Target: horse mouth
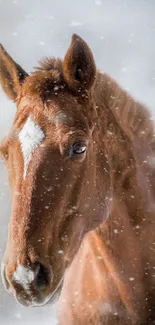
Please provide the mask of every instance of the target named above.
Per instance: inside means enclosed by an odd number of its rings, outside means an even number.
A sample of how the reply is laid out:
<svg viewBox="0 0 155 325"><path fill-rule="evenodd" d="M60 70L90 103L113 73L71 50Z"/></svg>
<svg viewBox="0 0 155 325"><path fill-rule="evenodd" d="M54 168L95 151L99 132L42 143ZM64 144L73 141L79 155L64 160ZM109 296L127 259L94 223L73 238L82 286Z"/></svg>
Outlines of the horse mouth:
<svg viewBox="0 0 155 325"><path fill-rule="evenodd" d="M55 304L59 298L60 297L63 285L63 278L62 278L59 283L55 290L54 291L47 299L44 305L45 306L46 304L46 306Z"/></svg>
<svg viewBox="0 0 155 325"><path fill-rule="evenodd" d="M42 288L42 290L35 290L33 286L33 283L30 284L26 283L26 288L24 288L23 284L19 283L15 283L12 285L10 285L6 277L5 268L5 266L2 262L1 269L2 280L6 291L12 295L20 305L28 307L41 307L47 305L51 305L56 303L60 296L63 285L63 276L60 280L56 286L56 282L54 288L53 288L52 281L50 286L50 282L47 289L46 291L46 288Z"/></svg>

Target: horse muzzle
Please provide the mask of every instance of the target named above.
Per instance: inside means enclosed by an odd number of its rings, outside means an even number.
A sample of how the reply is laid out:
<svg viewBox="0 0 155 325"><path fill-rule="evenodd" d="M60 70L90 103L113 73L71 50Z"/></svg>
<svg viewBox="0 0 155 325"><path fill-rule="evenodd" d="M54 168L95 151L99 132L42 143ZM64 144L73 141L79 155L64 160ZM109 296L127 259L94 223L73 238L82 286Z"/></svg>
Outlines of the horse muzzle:
<svg viewBox="0 0 155 325"><path fill-rule="evenodd" d="M36 307L45 305L49 302L50 304L55 303L59 296L61 291L62 285L61 286L62 280L53 289L53 275L51 269L47 269L41 263L36 263L30 267L19 264L14 272L9 271L7 266L2 263L1 270L2 280L5 288L8 292L12 294L21 305L28 306L32 306Z"/></svg>

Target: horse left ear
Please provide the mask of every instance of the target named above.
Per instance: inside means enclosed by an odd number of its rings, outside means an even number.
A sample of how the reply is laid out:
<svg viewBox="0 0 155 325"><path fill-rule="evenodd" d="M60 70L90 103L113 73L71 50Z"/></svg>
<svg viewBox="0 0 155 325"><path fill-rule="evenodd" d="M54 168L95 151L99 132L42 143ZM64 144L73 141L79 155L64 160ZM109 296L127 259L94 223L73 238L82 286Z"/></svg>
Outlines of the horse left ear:
<svg viewBox="0 0 155 325"><path fill-rule="evenodd" d="M95 80L96 74L96 67L94 59L92 52L86 42L79 36L75 34L73 34L70 46L68 50L64 59L63 66L63 70L64 76L69 86L73 89L77 89L82 88L86 90L89 90L92 86Z"/></svg>
<svg viewBox="0 0 155 325"><path fill-rule="evenodd" d="M0 43L0 83L3 89L6 94L11 100L16 101L20 92L21 86L25 79L28 75L23 69L21 66L16 63L6 51L2 45Z"/></svg>

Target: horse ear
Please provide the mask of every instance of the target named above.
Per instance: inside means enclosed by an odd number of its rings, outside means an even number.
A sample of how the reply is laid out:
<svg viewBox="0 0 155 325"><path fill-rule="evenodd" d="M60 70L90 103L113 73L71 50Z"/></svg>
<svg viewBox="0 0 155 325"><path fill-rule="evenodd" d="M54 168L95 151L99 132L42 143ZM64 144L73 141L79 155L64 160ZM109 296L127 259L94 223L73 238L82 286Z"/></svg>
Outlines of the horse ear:
<svg viewBox="0 0 155 325"><path fill-rule="evenodd" d="M16 101L21 89L21 85L24 81L25 79L28 75L9 55L1 44L0 45L0 83L3 89L6 94L11 100Z"/></svg>
<svg viewBox="0 0 155 325"><path fill-rule="evenodd" d="M73 34L69 49L68 50L64 59L63 68L64 76L69 86L74 89L85 88L83 89L89 90L93 84L95 80L96 72L96 67L94 59L92 52L86 42L79 36L75 34Z"/></svg>

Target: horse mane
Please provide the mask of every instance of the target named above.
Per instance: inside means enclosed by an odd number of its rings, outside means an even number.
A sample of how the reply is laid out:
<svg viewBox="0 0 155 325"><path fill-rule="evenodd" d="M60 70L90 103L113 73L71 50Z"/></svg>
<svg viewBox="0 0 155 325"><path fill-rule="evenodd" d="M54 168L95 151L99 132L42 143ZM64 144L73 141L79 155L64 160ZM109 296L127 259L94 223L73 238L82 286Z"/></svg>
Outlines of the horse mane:
<svg viewBox="0 0 155 325"><path fill-rule="evenodd" d="M134 100L130 94L126 91L121 88L117 82L106 74L99 72L96 82L97 86L95 87L100 88L103 84L103 91L100 104L102 105L104 99L105 104L111 111L120 127L121 127L127 136L133 141L138 137L140 139L148 139L148 143L155 149L155 134L154 121L152 116L151 111L138 101Z"/></svg>

